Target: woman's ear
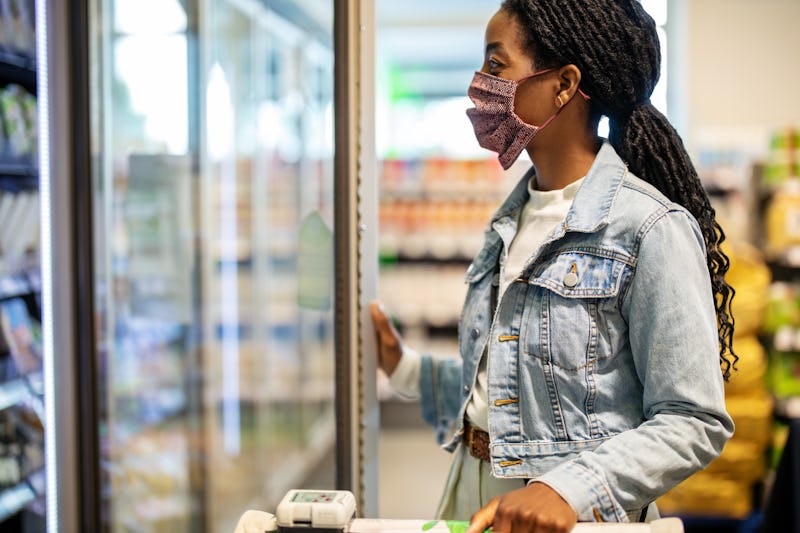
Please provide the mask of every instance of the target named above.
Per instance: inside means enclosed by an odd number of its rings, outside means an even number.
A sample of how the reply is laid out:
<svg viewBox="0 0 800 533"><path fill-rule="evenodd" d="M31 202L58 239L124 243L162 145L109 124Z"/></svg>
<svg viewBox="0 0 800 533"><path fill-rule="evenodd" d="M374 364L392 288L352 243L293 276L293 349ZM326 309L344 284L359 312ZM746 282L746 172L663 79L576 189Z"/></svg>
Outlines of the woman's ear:
<svg viewBox="0 0 800 533"><path fill-rule="evenodd" d="M575 96L578 90L581 79L581 72L579 68L573 64L569 64L559 69L559 90L557 97L561 102L565 103Z"/></svg>

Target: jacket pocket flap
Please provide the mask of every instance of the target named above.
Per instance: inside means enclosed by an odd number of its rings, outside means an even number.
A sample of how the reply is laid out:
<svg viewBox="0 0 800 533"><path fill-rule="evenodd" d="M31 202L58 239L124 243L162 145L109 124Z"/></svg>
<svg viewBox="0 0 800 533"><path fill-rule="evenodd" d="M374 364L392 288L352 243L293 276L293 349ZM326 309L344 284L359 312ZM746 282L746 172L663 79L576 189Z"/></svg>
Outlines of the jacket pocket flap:
<svg viewBox="0 0 800 533"><path fill-rule="evenodd" d="M619 291L623 271L625 263L618 259L580 251L582 252L568 252L559 254L530 277L529 283L546 288L566 298L606 298L616 295Z"/></svg>

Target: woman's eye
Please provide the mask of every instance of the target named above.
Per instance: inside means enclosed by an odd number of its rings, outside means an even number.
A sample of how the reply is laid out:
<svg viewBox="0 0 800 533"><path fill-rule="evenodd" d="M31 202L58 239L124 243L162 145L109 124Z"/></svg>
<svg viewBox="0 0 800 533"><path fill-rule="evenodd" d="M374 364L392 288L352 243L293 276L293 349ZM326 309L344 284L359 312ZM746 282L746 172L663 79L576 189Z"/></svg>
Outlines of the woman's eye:
<svg viewBox="0 0 800 533"><path fill-rule="evenodd" d="M492 59L489 59L487 63L489 69L493 71L498 69L502 67L502 65L498 62Z"/></svg>

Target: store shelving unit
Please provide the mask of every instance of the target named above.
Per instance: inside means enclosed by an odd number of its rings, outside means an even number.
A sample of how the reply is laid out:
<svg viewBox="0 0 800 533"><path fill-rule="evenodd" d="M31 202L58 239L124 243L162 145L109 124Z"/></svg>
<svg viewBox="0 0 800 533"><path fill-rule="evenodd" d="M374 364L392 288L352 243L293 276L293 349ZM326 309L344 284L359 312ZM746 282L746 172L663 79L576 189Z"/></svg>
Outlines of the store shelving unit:
<svg viewBox="0 0 800 533"><path fill-rule="evenodd" d="M15 339L13 348L8 347L7 335L14 329L9 327L9 304L27 314L31 307L35 309L40 290L37 272L33 274L19 273L0 277L0 307L6 315L2 319L7 322L3 329L7 347L0 356L4 370L4 379L0 379L0 419L5 427L12 426L11 432L5 431L0 444L0 460L4 467L4 473L0 482L0 529L8 527L10 531L19 530L22 519L20 512L32 508L42 521L44 490L43 481L43 434L40 430L44 426L43 383L40 361L33 362L30 358L24 359L11 354L12 350L36 350L36 346L19 346L20 339ZM17 427L22 410L38 419L33 426L28 425L23 429ZM30 370L29 364L36 365L34 370ZM20 361L25 361L25 367L21 368ZM34 439L29 440L32 431Z"/></svg>
<svg viewBox="0 0 800 533"><path fill-rule="evenodd" d="M0 348L0 459L3 468L0 477L0 530L25 532L44 529L44 419L40 329L41 272L38 257L38 237L39 221L36 106L37 74L34 46L33 3L23 0L0 3L0 126L0 318L2 342Z"/></svg>
<svg viewBox="0 0 800 533"><path fill-rule="evenodd" d="M36 190L38 186L38 170L34 154L11 154L6 151L0 155L0 190L18 192ZM36 95L36 77L35 58L15 52L10 52L0 49L0 86L17 85L32 95Z"/></svg>
<svg viewBox="0 0 800 533"><path fill-rule="evenodd" d="M7 50L0 50L0 78L6 83L14 83L22 86L34 94L36 93L36 62L33 56Z"/></svg>
<svg viewBox="0 0 800 533"><path fill-rule="evenodd" d="M455 159L421 157L387 158L381 164L380 222L381 298L396 318L398 325L410 344L419 350L455 355L458 318L466 289L462 281L466 269L482 245L485 228L491 216L513 185L515 173L503 171L496 159Z"/></svg>

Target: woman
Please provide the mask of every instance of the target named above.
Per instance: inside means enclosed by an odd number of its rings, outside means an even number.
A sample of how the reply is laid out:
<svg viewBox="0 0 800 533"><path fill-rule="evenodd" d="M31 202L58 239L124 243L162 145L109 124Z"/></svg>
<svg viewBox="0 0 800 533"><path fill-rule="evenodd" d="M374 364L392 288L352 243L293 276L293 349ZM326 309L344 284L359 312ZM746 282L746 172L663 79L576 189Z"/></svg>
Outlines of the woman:
<svg viewBox="0 0 800 533"><path fill-rule="evenodd" d="M578 521L636 521L654 518L653 500L717 457L734 426L725 410L723 384L737 358L732 351L733 320L728 312L733 291L723 279L729 263L719 247L724 236L677 132L649 102L661 65L655 24L636 0L506 0L487 26L484 62L468 89L475 108L467 111L481 145L496 152L507 169L525 148L534 165L491 219L482 248L467 272L468 291L459 327L460 361L422 357L404 346L378 303L371 308L380 343L380 364L400 392L421 396L425 418L443 435L455 425L444 448L457 452L439 510L441 518L472 519L470 533L489 527L503 533L526 531L568 531ZM610 117L610 135L607 141L596 136L600 116Z"/></svg>

